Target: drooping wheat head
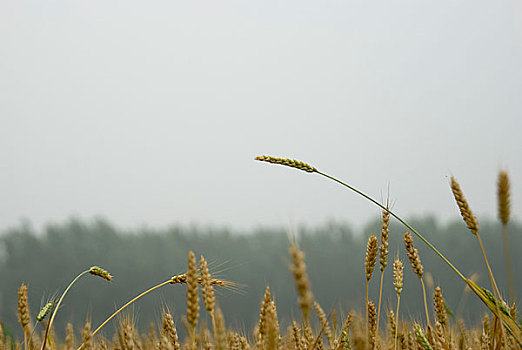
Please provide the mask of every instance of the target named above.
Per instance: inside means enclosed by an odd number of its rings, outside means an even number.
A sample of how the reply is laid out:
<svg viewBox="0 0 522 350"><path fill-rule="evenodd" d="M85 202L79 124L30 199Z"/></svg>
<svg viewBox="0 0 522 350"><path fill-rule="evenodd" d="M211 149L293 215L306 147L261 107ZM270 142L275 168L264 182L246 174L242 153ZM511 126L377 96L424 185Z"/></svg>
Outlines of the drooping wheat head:
<svg viewBox="0 0 522 350"><path fill-rule="evenodd" d="M38 322L42 322L51 311L54 305L54 301L49 301L42 307L37 315L36 319Z"/></svg>
<svg viewBox="0 0 522 350"><path fill-rule="evenodd" d="M477 235L479 228L478 222L475 216L472 212L470 207L461 189L460 185L454 177L451 177L451 187L454 197L456 201L462 217L467 225L468 229L475 235Z"/></svg>
<svg viewBox="0 0 522 350"><path fill-rule="evenodd" d="M276 157L272 156L262 155L263 156L259 156L255 157L255 160L267 162L275 164L278 164L294 168L308 172L317 172L317 168L313 167L306 163L297 160L286 158Z"/></svg>
<svg viewBox="0 0 522 350"><path fill-rule="evenodd" d="M98 266L93 266L89 269L89 273L95 276L101 277L102 278L108 281L112 281L112 277L110 273L106 270Z"/></svg>

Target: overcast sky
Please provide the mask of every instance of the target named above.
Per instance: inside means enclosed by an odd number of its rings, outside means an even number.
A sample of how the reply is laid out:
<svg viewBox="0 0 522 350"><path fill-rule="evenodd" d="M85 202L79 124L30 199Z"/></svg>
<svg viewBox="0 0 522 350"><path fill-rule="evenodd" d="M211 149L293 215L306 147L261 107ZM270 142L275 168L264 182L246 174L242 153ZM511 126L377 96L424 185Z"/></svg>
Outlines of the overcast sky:
<svg viewBox="0 0 522 350"><path fill-rule="evenodd" d="M496 178L498 170L505 167L511 175L514 216L520 218L522 203L522 1L329 1L270 1L42 1L2 0L0 10L0 229L12 227L25 217L38 226L76 216L87 219L102 216L123 227L160 226L176 223L225 225L240 229L262 225L317 225L332 219L349 222L358 227L380 213L369 203L320 176L252 160L256 155L267 154L301 159L383 200L389 191L396 211L406 216L432 214L445 220L459 215L448 185L450 175L456 176L478 217L496 216Z"/></svg>

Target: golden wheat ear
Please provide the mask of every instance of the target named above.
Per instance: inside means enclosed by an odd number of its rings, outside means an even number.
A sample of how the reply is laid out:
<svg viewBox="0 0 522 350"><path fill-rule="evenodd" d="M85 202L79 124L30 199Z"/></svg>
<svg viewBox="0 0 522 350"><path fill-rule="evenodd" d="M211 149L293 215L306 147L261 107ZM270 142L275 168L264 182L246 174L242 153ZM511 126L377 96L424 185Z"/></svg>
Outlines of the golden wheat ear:
<svg viewBox="0 0 522 350"><path fill-rule="evenodd" d="M304 262L305 255L299 248L295 240L288 250L292 259L292 263L290 267L293 276L298 295L298 302L301 310L303 326L309 323L309 319L313 296L310 288L310 284L305 261Z"/></svg>

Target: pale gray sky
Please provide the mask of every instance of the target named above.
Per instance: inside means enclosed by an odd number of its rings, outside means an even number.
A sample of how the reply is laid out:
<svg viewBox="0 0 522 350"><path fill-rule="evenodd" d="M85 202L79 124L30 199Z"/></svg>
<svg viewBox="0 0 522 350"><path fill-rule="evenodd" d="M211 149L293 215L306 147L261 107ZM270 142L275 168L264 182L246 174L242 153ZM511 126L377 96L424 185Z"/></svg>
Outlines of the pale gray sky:
<svg viewBox="0 0 522 350"><path fill-rule="evenodd" d="M433 214L445 219L459 215L448 187L448 175L455 175L478 216L496 213L495 180L500 167L508 168L513 184L514 215L520 218L522 204L522 1L326 1L227 1L42 1L4 0L0 2L0 229L16 225L24 216L37 225L75 215L86 219L101 215L124 227L198 223L247 228L259 225L319 224L333 218L359 225L380 214L370 204L321 177L253 161L255 155L268 154L302 159L378 198L386 197L388 185L397 211L405 215Z"/></svg>

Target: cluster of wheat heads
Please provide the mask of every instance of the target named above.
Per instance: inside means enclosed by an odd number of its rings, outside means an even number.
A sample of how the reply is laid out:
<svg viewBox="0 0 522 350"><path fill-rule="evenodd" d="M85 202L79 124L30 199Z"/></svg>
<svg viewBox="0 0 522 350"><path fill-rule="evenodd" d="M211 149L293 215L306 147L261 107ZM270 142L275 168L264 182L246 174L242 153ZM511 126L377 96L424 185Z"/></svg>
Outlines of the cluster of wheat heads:
<svg viewBox="0 0 522 350"><path fill-rule="evenodd" d="M422 235L389 209L388 205L382 205L367 195L303 162L261 155L257 160L283 165L325 176L351 189L382 208L382 222L380 238L371 234L367 244L364 265L366 280L365 313L350 312L341 318L342 310L324 310L314 298L303 252L295 240L289 246L290 264L289 269L294 278L297 297L296 301L302 316L287 325L281 325L278 318L276 298L268 285L260 304L259 321L252 331L238 331L227 327L223 313L217 305L214 288L238 288L233 282L212 278L207 262L202 255L198 264L194 252L188 252L187 273L174 276L142 292L118 309L95 329L88 320L80 333L82 339L75 340L73 325L67 324L65 340L58 340L52 324L61 303L68 291L80 277L89 274L111 281L112 277L105 269L94 266L75 277L59 298L52 298L39 312L33 325L28 305L27 288L24 284L20 287L18 297L18 314L24 337L23 342L5 336L0 328L0 350L89 350L100 349L137 350L219 349L300 350L328 349L332 350L351 349L516 349L521 347L520 326L516 316L517 312L512 296L506 303L500 294L480 239L478 222L465 198L458 182L452 178L451 188L464 220L479 243L489 275L493 292L479 286L471 278L467 278ZM410 232L417 236L448 264L463 281L491 311L485 315L480 326L469 330L461 320L453 321L448 317L441 286L437 286L432 297L433 315L428 312L428 298L424 284L424 268ZM131 315L120 317L112 339L105 338L99 331L130 305L157 289L170 284L186 287L186 312L181 318L186 335L182 340L172 314L167 308L162 311L161 319L151 323L147 334L139 334ZM389 224L392 216L405 225L408 231L404 233L405 252L413 272L419 279L425 311L425 320L405 320L399 317L403 285L404 265L398 256L388 264L388 252ZM397 298L395 311L389 310L385 322L380 326L384 272L389 265L393 267L393 285ZM509 220L509 182L506 173L501 173L498 184L499 214L504 232ZM379 260L378 300L369 300L368 293L377 264ZM209 314L212 323L208 325L199 319L202 308ZM41 326L40 331L36 331L39 322Z"/></svg>
<svg viewBox="0 0 522 350"><path fill-rule="evenodd" d="M396 219L419 238L451 268L476 295L492 313L492 332L486 334L483 338L487 338L487 348L495 349L506 348L522 348L522 329L517 319L516 306L514 299L512 270L510 264L509 249L506 227L509 221L510 209L510 187L508 175L505 171L500 171L497 185L499 218L502 223L502 228L505 247L506 265L508 275L510 296L508 302L503 298L497 285L486 255L485 249L480 236L478 222L469 205L457 180L451 176L451 189L462 217L471 233L476 237L485 263L493 292L479 286L470 278L465 277L444 255L421 234L402 218L385 206L358 189L332 176L320 171L315 167L301 161L285 158L264 155L254 158L259 161L282 165L305 171L309 173L316 173L338 183L368 200L382 209L383 215L380 247L376 237L371 235L368 241L365 264L366 276L366 334L371 348L378 348L379 326L379 318L383 277L382 273L386 267L386 260L388 252L388 225L390 215ZM436 291L435 309L441 318L432 327L428 313L426 293L423 280L423 269L417 249L413 245L413 236L407 231L404 235L405 248L413 270L418 277L422 288L426 317L426 324L424 330L420 324L415 324L414 331L420 347L427 349L431 348L452 349L452 340L444 325L447 321L442 312L440 286ZM380 257L381 280L377 313L373 302L368 300L368 287L376 263L378 252ZM396 277L394 282L398 297L397 308L398 313L402 284L397 277L402 274L402 264L397 260L394 267L401 266L401 272L393 273ZM398 345L394 342L394 349Z"/></svg>

